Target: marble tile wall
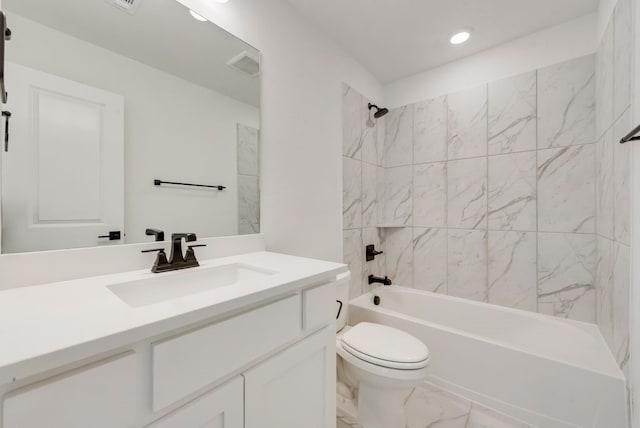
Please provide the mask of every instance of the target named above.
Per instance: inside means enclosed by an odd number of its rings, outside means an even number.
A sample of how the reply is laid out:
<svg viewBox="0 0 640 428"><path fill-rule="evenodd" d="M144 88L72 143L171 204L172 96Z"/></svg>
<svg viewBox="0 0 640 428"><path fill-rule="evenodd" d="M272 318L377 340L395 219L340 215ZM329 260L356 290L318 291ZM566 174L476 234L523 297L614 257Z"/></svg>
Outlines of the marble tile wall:
<svg viewBox="0 0 640 428"><path fill-rule="evenodd" d="M259 130L242 124L237 124L237 159L238 181L238 234L252 234L260 232L260 199L259 176Z"/></svg>
<svg viewBox="0 0 640 428"><path fill-rule="evenodd" d="M596 321L596 291L594 285L596 270L596 169L595 56L590 55L470 89L391 110L387 120L381 164L383 177L379 177L378 220L385 226L379 234L386 257L384 271L398 284L511 307L591 322Z"/></svg>
<svg viewBox="0 0 640 428"><path fill-rule="evenodd" d="M629 355L629 301L630 279L630 243L630 144L622 145L617 142L634 127L631 116L631 84L632 80L631 65L632 37L631 0L618 0L617 4L602 38L596 56L596 95L597 129L596 158L596 255L597 323L622 369L627 375Z"/></svg>
<svg viewBox="0 0 640 428"><path fill-rule="evenodd" d="M378 256L374 262L365 263L365 245L374 244L379 249L381 240L378 224L379 213L383 208L378 204L380 195L384 194L397 205L394 211L387 214L399 222L410 222L412 196L400 183L412 181L411 166L404 172L401 167L390 173L395 179L385 188L384 171L382 160L384 156L382 143L385 133L385 118L376 120L370 113L368 108L369 100L347 85L343 85L343 109L342 113L343 141L343 261L351 267L351 296L355 297L368 290L366 277L370 274L380 275L384 273L384 255ZM391 116L390 126L396 130L406 128L405 122L413 119L397 112ZM397 135L398 148L407 142L412 143L412 136ZM393 149L388 157L393 158Z"/></svg>

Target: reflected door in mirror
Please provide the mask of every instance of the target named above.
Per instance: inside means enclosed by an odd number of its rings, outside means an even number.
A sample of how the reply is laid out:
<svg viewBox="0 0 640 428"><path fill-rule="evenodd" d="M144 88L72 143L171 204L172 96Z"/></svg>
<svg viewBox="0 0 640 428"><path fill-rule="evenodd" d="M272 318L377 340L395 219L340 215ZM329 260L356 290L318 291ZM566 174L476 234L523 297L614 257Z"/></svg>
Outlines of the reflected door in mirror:
<svg viewBox="0 0 640 428"><path fill-rule="evenodd" d="M124 229L124 100L122 96L16 64L7 63L6 73L11 82L11 94L7 107L12 113L12 146L2 159L3 230L2 237L2 253L10 253L54 249L97 246L102 243L122 243L99 237Z"/></svg>

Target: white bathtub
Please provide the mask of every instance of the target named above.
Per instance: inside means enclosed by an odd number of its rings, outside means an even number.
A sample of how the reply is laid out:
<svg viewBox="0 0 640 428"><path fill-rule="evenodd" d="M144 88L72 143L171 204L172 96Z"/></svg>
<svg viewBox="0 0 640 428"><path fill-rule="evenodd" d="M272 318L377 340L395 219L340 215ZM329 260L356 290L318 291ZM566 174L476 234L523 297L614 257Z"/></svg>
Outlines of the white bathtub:
<svg viewBox="0 0 640 428"><path fill-rule="evenodd" d="M595 325L556 318L544 315L396 286L379 288L349 302L349 324L367 321L380 323L404 330L424 341L431 353L430 373L428 381L476 402L538 427L587 427L626 428L626 388L624 378L599 331ZM374 305L374 296L380 297L380 305Z"/></svg>

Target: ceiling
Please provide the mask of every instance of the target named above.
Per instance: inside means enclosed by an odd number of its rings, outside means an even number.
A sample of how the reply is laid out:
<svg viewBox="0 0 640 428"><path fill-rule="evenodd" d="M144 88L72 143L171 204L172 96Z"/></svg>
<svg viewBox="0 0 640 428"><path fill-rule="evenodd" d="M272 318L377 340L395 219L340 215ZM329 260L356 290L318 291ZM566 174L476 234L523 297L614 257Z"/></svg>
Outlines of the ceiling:
<svg viewBox="0 0 640 428"><path fill-rule="evenodd" d="M388 83L435 67L509 41L593 12L597 9L599 0L346 0L287 0L291 5L323 31L330 36L383 83ZM454 46L449 43L450 38L458 29L472 29L472 37L466 44Z"/></svg>
<svg viewBox="0 0 640 428"><path fill-rule="evenodd" d="M199 22L192 18L185 7L174 0L141 0L137 11L131 15L102 0L2 0L4 9L47 26L128 57L251 105L259 106L260 82L259 77L250 77L228 67L226 62L246 50L258 58L259 53L253 48L210 22ZM19 33L12 36L19 37Z"/></svg>

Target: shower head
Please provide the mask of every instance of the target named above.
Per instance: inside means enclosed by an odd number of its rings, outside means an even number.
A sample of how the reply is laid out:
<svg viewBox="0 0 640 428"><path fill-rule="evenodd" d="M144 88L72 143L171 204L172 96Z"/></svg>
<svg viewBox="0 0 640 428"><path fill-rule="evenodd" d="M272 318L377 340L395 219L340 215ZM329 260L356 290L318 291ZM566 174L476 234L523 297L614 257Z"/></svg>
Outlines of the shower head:
<svg viewBox="0 0 640 428"><path fill-rule="evenodd" d="M374 118L377 119L381 118L386 115L390 111L386 108L380 108L376 105L369 103L368 106L369 110L376 109L376 111L374 114Z"/></svg>

